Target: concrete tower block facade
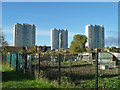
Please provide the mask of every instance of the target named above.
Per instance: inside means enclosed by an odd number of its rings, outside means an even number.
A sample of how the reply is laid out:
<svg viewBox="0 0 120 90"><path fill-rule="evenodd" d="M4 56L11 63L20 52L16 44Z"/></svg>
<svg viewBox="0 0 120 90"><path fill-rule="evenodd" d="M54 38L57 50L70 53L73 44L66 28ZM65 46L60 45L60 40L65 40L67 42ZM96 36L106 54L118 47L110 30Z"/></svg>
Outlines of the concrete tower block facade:
<svg viewBox="0 0 120 90"><path fill-rule="evenodd" d="M63 34L59 33L59 48L62 48L62 35Z"/></svg>
<svg viewBox="0 0 120 90"><path fill-rule="evenodd" d="M55 28L51 30L51 50L56 49L64 48L67 49L68 47L68 32L66 28L66 30L62 29L55 29Z"/></svg>
<svg viewBox="0 0 120 90"><path fill-rule="evenodd" d="M86 25L85 30L85 35L86 35L88 39L86 45L88 48L93 49L98 48L102 49L104 46L104 27L102 24L101 26L97 25L93 25L89 24L90 25Z"/></svg>
<svg viewBox="0 0 120 90"><path fill-rule="evenodd" d="M58 39L59 34L58 30L54 28L54 29L51 30L51 49L58 49L59 47L59 37Z"/></svg>
<svg viewBox="0 0 120 90"><path fill-rule="evenodd" d="M22 24L16 23L14 26L14 46L23 46L21 47L26 46L35 46L35 26L33 23L32 25L26 24Z"/></svg>

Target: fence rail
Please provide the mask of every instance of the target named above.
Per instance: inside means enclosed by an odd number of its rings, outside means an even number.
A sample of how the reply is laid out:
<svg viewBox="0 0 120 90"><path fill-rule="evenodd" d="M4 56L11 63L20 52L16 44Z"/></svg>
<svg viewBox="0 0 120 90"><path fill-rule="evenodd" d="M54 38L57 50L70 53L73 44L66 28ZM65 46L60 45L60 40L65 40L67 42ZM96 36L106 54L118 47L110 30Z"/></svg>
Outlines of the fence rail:
<svg viewBox="0 0 120 90"><path fill-rule="evenodd" d="M68 54L64 55L60 54L55 54L47 55L40 53L35 54L29 53L13 53L9 52L11 53L5 53L3 56L3 64L5 64L9 66L17 71L18 71L22 72L26 74L27 73L36 77L44 77L51 80L58 80L58 84L61 85L61 79L65 78L63 77L67 77L67 78L70 82L74 82L75 85L79 85L77 84L79 81L79 84L81 80L91 80L96 78L96 84L95 82L96 89L99 85L97 84L98 80L98 76L104 74L104 77L107 76L117 75L116 69L114 70L110 69L112 70L107 71L101 70L99 69L100 65L99 66L98 61L96 63L95 65L89 62L93 62L94 60L82 60L84 59L80 56L72 54ZM97 61L98 60L98 54L96 54L97 56ZM91 57L92 58L87 58L89 59L93 58ZM89 61L87 62L85 61Z"/></svg>

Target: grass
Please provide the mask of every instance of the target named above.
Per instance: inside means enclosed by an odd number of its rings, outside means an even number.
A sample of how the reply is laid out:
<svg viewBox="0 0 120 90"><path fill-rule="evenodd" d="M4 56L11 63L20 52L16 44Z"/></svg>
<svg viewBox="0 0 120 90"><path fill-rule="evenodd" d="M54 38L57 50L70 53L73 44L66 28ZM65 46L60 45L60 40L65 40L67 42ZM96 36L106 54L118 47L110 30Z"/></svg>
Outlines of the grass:
<svg viewBox="0 0 120 90"><path fill-rule="evenodd" d="M18 72L13 71L15 70L8 68L10 67L4 66L2 66L2 77L3 75L2 79L3 77L2 84L2 88L58 88L47 81L48 80L45 81L41 79L34 79L34 78L27 75L21 74Z"/></svg>
<svg viewBox="0 0 120 90"><path fill-rule="evenodd" d="M41 72L40 78L34 78L34 76L27 75L25 74L21 74L20 72L16 72L12 69L6 66L2 66L2 75L3 80L2 84L3 88L59 88L58 84L58 80L53 78L55 78L56 72L56 71L54 72L49 69L51 68L47 68ZM61 84L60 88L95 88L95 81L94 74L92 77L92 73L90 77L89 78L87 74L91 73L90 72L85 73L85 69L86 70L89 71L93 69L89 69L90 68L94 66L90 66L85 63L85 66L84 64L79 66L76 64L78 67L74 67L73 65L72 69L73 67L73 71L76 70L75 72L77 72L71 75L71 81L69 75L65 75L65 73L67 69L65 68L61 68L62 73L61 74ZM120 76L113 76L107 75L109 76L104 76L104 74L98 78L98 84L99 88L115 88L119 89L120 87L120 82L119 80ZM81 70L84 70L84 73L82 74ZM77 73L78 69L79 71L80 73ZM54 79L50 79L51 77ZM47 76L44 75L49 75ZM107 69L106 71L108 71ZM87 69L88 67L88 70ZM62 71L63 70L65 71ZM52 76L51 75L52 73Z"/></svg>
<svg viewBox="0 0 120 90"><path fill-rule="evenodd" d="M108 78L110 77L106 78L100 78L99 76L98 81L98 87L101 88L114 88L119 89L120 87L120 81L119 80L120 76L115 76L117 77L114 77L110 78L112 77ZM82 87L96 88L95 87L95 80L91 80L91 82L88 81L90 80L85 80L87 81L82 81L83 85L82 83Z"/></svg>

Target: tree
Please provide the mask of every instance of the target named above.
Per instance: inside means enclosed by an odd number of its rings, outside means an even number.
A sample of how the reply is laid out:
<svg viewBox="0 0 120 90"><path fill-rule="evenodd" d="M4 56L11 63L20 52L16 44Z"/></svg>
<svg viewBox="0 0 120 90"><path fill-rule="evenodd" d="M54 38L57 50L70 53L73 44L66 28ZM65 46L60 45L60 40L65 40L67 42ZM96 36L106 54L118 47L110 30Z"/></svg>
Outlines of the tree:
<svg viewBox="0 0 120 90"><path fill-rule="evenodd" d="M46 52L47 50L47 46L45 44L43 47L43 50L41 51Z"/></svg>
<svg viewBox="0 0 120 90"><path fill-rule="evenodd" d="M103 52L106 52L106 48L104 46L102 49Z"/></svg>
<svg viewBox="0 0 120 90"><path fill-rule="evenodd" d="M116 47L112 46L111 49L116 49Z"/></svg>
<svg viewBox="0 0 120 90"><path fill-rule="evenodd" d="M0 35L0 45L3 46L8 46L8 42L6 40L5 42L4 36Z"/></svg>
<svg viewBox="0 0 120 90"><path fill-rule="evenodd" d="M87 37L84 35L78 34L76 35L75 35L72 42L71 43L70 49L72 53L81 53L85 51L86 51L85 45L87 41Z"/></svg>
<svg viewBox="0 0 120 90"><path fill-rule="evenodd" d="M70 53L70 51L68 50L66 50L65 53Z"/></svg>
<svg viewBox="0 0 120 90"><path fill-rule="evenodd" d="M107 49L109 49L109 46L107 46Z"/></svg>

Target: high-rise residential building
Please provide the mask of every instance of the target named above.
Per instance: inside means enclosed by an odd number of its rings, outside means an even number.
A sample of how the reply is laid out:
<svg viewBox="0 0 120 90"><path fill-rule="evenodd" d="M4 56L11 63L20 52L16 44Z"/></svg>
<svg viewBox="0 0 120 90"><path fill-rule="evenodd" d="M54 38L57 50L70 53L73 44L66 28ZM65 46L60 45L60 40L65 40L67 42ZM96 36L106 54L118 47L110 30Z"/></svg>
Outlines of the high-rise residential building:
<svg viewBox="0 0 120 90"><path fill-rule="evenodd" d="M28 24L23 24L25 23L21 24L17 23L14 25L14 46L20 46L24 47L25 46L35 46L35 26L33 23L32 25Z"/></svg>
<svg viewBox="0 0 120 90"><path fill-rule="evenodd" d="M64 48L67 49L68 47L68 33L67 29L63 30L65 29L60 30L62 29L55 29L55 28L51 30L51 50L56 49Z"/></svg>
<svg viewBox="0 0 120 90"><path fill-rule="evenodd" d="M91 49L100 48L101 50L104 46L104 27L102 24L101 26L97 25L93 25L89 24L90 25L86 25L85 30L85 35L87 36L88 40L86 44L87 47Z"/></svg>

